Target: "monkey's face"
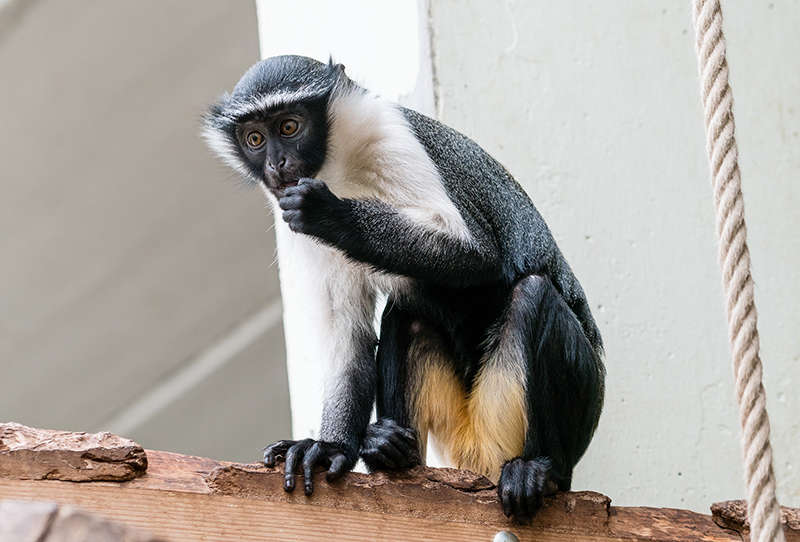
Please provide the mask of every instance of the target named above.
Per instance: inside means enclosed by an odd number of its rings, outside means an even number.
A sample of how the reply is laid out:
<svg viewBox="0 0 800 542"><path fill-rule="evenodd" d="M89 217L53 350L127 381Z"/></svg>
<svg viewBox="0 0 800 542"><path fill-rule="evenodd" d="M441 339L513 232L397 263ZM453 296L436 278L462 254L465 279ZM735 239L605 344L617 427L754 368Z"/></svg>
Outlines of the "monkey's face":
<svg viewBox="0 0 800 542"><path fill-rule="evenodd" d="M267 188L278 196L286 187L296 185L300 178L312 177L321 169L326 154L328 127L326 111L327 105L325 98L316 100L284 105L277 109L256 113L238 122L236 129L236 137L247 166L255 177L262 180Z"/></svg>

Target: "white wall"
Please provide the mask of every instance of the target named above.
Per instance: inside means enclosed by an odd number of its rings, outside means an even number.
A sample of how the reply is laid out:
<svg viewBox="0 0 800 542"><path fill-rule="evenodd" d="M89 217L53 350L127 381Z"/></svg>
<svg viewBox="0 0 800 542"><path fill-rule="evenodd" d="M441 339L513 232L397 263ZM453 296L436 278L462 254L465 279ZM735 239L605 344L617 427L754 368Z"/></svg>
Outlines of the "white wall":
<svg viewBox="0 0 800 542"><path fill-rule="evenodd" d="M585 288L606 342L608 375L606 407L595 439L576 472L575 489L592 488L609 494L615 503L684 507L706 511L710 502L742 496L738 419L729 358L693 43L689 2L663 1L586 2L518 1L496 2L433 0L432 13L439 118L474 138L509 168L528 191L547 221ZM800 238L797 206L800 202L800 7L797 1L724 3L738 135L764 361L780 500L787 505L800 506L800 340L797 301L800 297Z"/></svg>

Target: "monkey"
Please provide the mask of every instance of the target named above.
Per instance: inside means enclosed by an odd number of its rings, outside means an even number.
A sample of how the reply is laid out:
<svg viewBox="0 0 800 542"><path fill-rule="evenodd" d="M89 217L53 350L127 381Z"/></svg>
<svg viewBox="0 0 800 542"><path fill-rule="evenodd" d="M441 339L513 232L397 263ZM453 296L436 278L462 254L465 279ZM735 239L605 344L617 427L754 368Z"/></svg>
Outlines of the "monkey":
<svg viewBox="0 0 800 542"><path fill-rule="evenodd" d="M602 410L605 382L603 342L583 290L534 204L509 172L471 139L435 120L384 99L349 78L342 65L289 54L265 59L252 66L205 114L203 133L210 148L248 182L261 187L274 208L276 227L291 238L290 252L306 258L317 279L297 287L322 289L331 306L323 316L336 340L323 364L327 367L319 439L281 440L264 448L264 465L285 464L285 491L295 490L295 474L302 469L305 495L313 493L313 469L323 467L330 482L352 469L360 456L370 471L407 469L422 463L428 436L441 448L452 465L482 474L495 481L503 513L517 521L529 522L549 494L570 489L573 470L593 436ZM387 296L378 334L374 329L377 295ZM377 421L369 423L374 404Z"/></svg>

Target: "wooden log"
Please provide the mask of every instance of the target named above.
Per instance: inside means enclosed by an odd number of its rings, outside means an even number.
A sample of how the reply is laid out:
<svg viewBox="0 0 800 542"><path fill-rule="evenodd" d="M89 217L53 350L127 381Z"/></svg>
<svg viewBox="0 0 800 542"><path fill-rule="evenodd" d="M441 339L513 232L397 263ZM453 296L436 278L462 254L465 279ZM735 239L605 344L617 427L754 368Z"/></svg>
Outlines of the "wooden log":
<svg viewBox="0 0 800 542"><path fill-rule="evenodd" d="M238 464L148 450L148 467L144 475L122 482L99 481L79 484L57 480L25 480L0 476L0 499L44 500L75 505L107 518L138 527L173 542L204 540L227 541L284 540L369 540L402 541L444 540L489 541L501 530L511 531L522 541L689 541L726 542L742 540L738 533L718 525L707 515L682 510L610 506L610 498L593 492L562 493L545 500L545 504L530 526L515 525L502 514L493 485L487 479L469 472L450 469L418 468L406 473L368 475L354 472L329 485L320 472L315 475L315 495L306 498L299 488L292 494L282 491L283 471L254 464ZM34 453L28 460L38 461ZM0 472L9 472L7 464Z"/></svg>
<svg viewBox="0 0 800 542"><path fill-rule="evenodd" d="M750 525L747 515L747 505L745 500L732 500L714 503L711 507L713 521L720 526L740 533L744 541L749 541ZM800 509L795 508L781 507L781 521L787 542L800 542Z"/></svg>
<svg viewBox="0 0 800 542"><path fill-rule="evenodd" d="M0 501L0 542L159 542L159 540L129 527L93 515L70 506L62 506L49 502L7 501Z"/></svg>
<svg viewBox="0 0 800 542"><path fill-rule="evenodd" d="M0 477L4 478L61 480L72 481L92 481L103 480L120 481L129 480L144 473L147 466L147 459L143 448L134 442L106 432L93 434L37 429L14 423L0 423Z"/></svg>
<svg viewBox="0 0 800 542"><path fill-rule="evenodd" d="M211 493L276 502L302 504L310 503L331 508L421 518L445 522L469 522L502 525L510 524L502 513L494 484L486 478L468 471L419 467L401 473L348 474L345 481L329 484L321 474L315 482L314 495L310 500L302 493L302 480L296 481L300 489L288 494L283 489L284 472L278 468L266 468L259 464L232 464L216 467L205 477ZM559 494L546 500L536 519L537 529L600 531L606 528L609 516L610 499L598 493L586 491Z"/></svg>

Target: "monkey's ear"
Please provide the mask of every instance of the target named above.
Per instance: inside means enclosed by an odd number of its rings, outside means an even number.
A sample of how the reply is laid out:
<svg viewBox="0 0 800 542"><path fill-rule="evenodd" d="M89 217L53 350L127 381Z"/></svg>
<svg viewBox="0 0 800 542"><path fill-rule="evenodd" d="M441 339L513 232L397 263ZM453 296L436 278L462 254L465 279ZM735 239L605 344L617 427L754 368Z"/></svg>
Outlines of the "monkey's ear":
<svg viewBox="0 0 800 542"><path fill-rule="evenodd" d="M328 63L328 67L333 70L342 73L344 73L345 69L344 65L340 63L336 63L333 58L330 54Z"/></svg>

